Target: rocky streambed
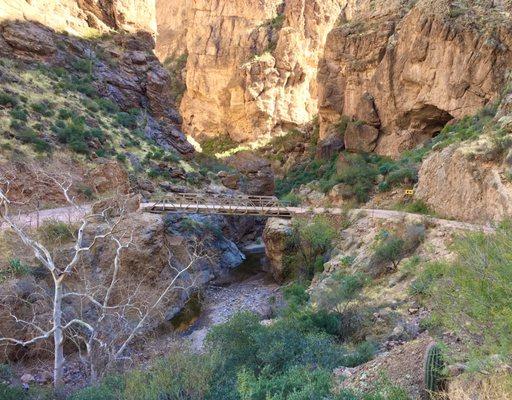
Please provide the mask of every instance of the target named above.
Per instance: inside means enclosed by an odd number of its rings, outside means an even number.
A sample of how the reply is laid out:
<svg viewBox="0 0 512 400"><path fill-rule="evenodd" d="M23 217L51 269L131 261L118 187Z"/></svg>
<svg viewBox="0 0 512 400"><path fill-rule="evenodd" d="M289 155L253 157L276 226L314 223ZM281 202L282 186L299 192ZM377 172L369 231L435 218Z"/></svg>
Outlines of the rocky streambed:
<svg viewBox="0 0 512 400"><path fill-rule="evenodd" d="M271 318L282 302L280 287L272 277L266 268L266 260L264 254L264 248L260 248L256 253L248 254L245 261L229 275L208 284L201 295L199 310L195 305L195 301L191 302L192 313L189 312L189 324L184 330L182 325L182 338L188 341L193 351L201 351L204 345L204 340L211 327L226 322L237 312L246 311L257 313L264 319Z"/></svg>

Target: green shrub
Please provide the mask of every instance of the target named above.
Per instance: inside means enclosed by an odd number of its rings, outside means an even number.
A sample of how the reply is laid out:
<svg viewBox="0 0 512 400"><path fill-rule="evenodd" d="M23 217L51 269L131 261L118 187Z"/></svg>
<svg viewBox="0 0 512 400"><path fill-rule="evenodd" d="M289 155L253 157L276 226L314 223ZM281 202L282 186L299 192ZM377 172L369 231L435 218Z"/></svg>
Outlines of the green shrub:
<svg viewBox="0 0 512 400"><path fill-rule="evenodd" d="M425 292L429 295L429 300L441 324L464 338L469 347L474 358L483 358L496 354L502 355L508 363L512 362L512 275L509 270L512 263L512 253L509 248L512 241L512 223L504 222L494 234L487 235L480 232L469 233L457 240L453 247L457 254L457 260L452 263L440 264L428 278L434 281Z"/></svg>
<svg viewBox="0 0 512 400"><path fill-rule="evenodd" d="M92 74L93 63L92 60L88 59L84 59L80 58L71 63L73 67L76 71L89 74Z"/></svg>
<svg viewBox="0 0 512 400"><path fill-rule="evenodd" d="M237 389L241 400L293 399L323 399L330 395L330 387L331 375L330 371L323 369L300 366L293 366L287 370L282 374L276 374L264 369L259 375L249 370L243 369L237 373Z"/></svg>
<svg viewBox="0 0 512 400"><path fill-rule="evenodd" d="M219 136L205 139L200 143L203 153L209 156L215 156L216 154L223 153L237 147L238 143L233 140L228 134Z"/></svg>
<svg viewBox="0 0 512 400"><path fill-rule="evenodd" d="M405 243L403 239L392 234L388 234L378 242L374 250L371 263L375 267L385 267L391 263L394 270L396 270L405 253L404 248ZM374 275L378 275L382 272L380 268L374 272Z"/></svg>
<svg viewBox="0 0 512 400"><path fill-rule="evenodd" d="M287 206L294 207L296 207L300 205L302 200L297 194L292 193L288 193L280 199L283 204Z"/></svg>
<svg viewBox="0 0 512 400"><path fill-rule="evenodd" d="M120 110L119 109L118 105L106 98L99 98L95 100L95 101L101 110L102 110L107 113L116 113Z"/></svg>
<svg viewBox="0 0 512 400"><path fill-rule="evenodd" d="M22 143L31 144L33 145L36 152L51 152L51 145L44 140L38 137L35 131L31 128L26 127L22 129L16 134L16 138L22 142Z"/></svg>
<svg viewBox="0 0 512 400"><path fill-rule="evenodd" d="M292 234L288 239L287 247L290 249L285 258L286 269L288 274L294 277L310 280L313 276L315 272L315 266L323 263L325 255L332 249L332 242L336 234L336 231L328 219L322 216L316 216L312 221L294 220L293 225Z"/></svg>
<svg viewBox="0 0 512 400"><path fill-rule="evenodd" d="M121 125L127 128L136 128L137 126L137 116L129 113L123 112L118 112L116 115L116 121Z"/></svg>
<svg viewBox="0 0 512 400"><path fill-rule="evenodd" d="M127 158L126 154L122 153L118 153L116 156L116 159L121 162L124 163L126 162Z"/></svg>
<svg viewBox="0 0 512 400"><path fill-rule="evenodd" d="M352 274L340 271L334 274L326 280L324 280L324 284L315 293L313 299L318 306L319 307L328 311L333 311L342 316L352 302L357 300L366 281L366 277L362 273Z"/></svg>
<svg viewBox="0 0 512 400"><path fill-rule="evenodd" d="M125 387L125 381L124 377L116 375L112 375L107 377L98 385L92 386L82 389L70 396L68 400L114 400L127 399L124 397Z"/></svg>
<svg viewBox="0 0 512 400"><path fill-rule="evenodd" d="M3 383L0 383L0 399L5 400L20 400L27 399L27 396L23 389L20 387L13 388Z"/></svg>
<svg viewBox="0 0 512 400"><path fill-rule="evenodd" d="M0 106L6 106L15 107L19 104L19 100L17 96L6 92L2 92L1 94L0 92Z"/></svg>
<svg viewBox="0 0 512 400"><path fill-rule="evenodd" d="M53 108L54 106L51 102L47 101L42 101L37 103L33 103L30 105L31 109L40 114L47 117L50 117L55 114Z"/></svg>
<svg viewBox="0 0 512 400"><path fill-rule="evenodd" d="M38 229L38 233L41 239L45 243L50 244L54 244L63 243L70 240L74 238L74 230L67 224L63 222L57 220L53 220L45 220Z"/></svg>
<svg viewBox="0 0 512 400"><path fill-rule="evenodd" d="M23 108L19 106L18 106L14 108L13 108L10 113L11 117L14 119L26 122L28 119L28 115L27 111Z"/></svg>

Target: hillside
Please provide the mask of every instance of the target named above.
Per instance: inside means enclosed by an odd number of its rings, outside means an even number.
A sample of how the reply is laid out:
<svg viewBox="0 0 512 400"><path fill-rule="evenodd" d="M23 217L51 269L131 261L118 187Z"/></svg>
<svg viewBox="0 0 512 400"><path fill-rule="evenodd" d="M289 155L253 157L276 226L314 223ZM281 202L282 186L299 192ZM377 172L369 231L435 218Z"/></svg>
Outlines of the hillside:
<svg viewBox="0 0 512 400"><path fill-rule="evenodd" d="M511 0L128 0L0 0L0 400L481 400L512 399L512 319L510 255L512 204L512 4Z"/></svg>

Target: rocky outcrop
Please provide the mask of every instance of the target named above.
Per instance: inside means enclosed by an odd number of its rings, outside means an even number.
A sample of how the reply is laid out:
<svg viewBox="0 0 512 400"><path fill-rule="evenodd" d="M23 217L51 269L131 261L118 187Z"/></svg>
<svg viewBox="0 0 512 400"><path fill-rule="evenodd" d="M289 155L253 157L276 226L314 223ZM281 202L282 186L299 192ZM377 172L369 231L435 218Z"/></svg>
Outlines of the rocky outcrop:
<svg viewBox="0 0 512 400"><path fill-rule="evenodd" d="M455 6L444 0L420 0L410 9L410 1L378 1L346 2L344 23L330 32L326 42L324 57L320 61L318 77L321 138L328 137L343 114L350 117L362 126L358 132L350 132L350 138L360 137L354 146L351 138L347 144L351 150L374 150L382 154L395 155L420 143L438 133L449 120L472 114L497 97L505 78L505 72L512 64L512 36L504 6L490 0L471 7L471 12L456 13ZM376 127L380 136L375 144ZM495 27L491 29L487 23L492 21Z"/></svg>
<svg viewBox="0 0 512 400"><path fill-rule="evenodd" d="M196 137L212 136L226 133L238 141L252 140L278 130L309 121L316 113L316 68L326 36L336 21L340 8L337 1L273 0L250 2L243 0L230 1L224 0L213 2L202 0L197 1L179 0L170 5L163 0L157 3L160 36L157 45L157 52L161 59L176 57L179 51L188 54L186 81L187 89L181 104L185 131ZM186 48L173 44L186 42Z"/></svg>
<svg viewBox="0 0 512 400"><path fill-rule="evenodd" d="M111 30L119 30L131 32L136 32L141 30L156 33L155 0L106 1L102 0L0 0L0 21L7 20L35 21L59 31L65 31L78 35L90 35L96 32L105 32Z"/></svg>
<svg viewBox="0 0 512 400"><path fill-rule="evenodd" d="M182 154L187 155L193 153L194 149L187 141L179 126L181 119L178 113L172 106L169 75L153 53L155 43L151 34L147 32L140 32L133 34L117 34L108 39L90 41L58 33L40 24L31 22L5 22L0 25L0 55L9 58L19 58L29 62L42 62L52 67L63 68L73 78L79 81L82 77L75 77L78 68L87 68L91 83L100 96L110 99L124 112L136 109L144 109L144 132L147 137L154 140L161 146L165 148L173 147Z"/></svg>
<svg viewBox="0 0 512 400"><path fill-rule="evenodd" d="M235 174L224 174L222 177L222 183L227 187L233 189L239 189L244 193L250 195L265 195L269 196L274 194L275 183L274 180L274 174L269 161L256 155L252 152L246 151L242 151L231 156L226 159L226 164L233 168L240 173L240 177Z"/></svg>
<svg viewBox="0 0 512 400"><path fill-rule="evenodd" d="M440 215L464 221L485 223L498 222L512 215L512 184L507 177L506 170L490 160L481 159L478 161L469 154L468 147L460 147L454 145L433 154L424 161L419 173L419 181L416 191L416 196L421 199Z"/></svg>
<svg viewBox="0 0 512 400"><path fill-rule="evenodd" d="M282 282L286 277L286 266L284 260L284 258L289 247L289 238L292 232L292 228L291 221L277 218L269 218L263 232L263 240L265 244L265 252L269 262L271 272L274 278L278 282Z"/></svg>

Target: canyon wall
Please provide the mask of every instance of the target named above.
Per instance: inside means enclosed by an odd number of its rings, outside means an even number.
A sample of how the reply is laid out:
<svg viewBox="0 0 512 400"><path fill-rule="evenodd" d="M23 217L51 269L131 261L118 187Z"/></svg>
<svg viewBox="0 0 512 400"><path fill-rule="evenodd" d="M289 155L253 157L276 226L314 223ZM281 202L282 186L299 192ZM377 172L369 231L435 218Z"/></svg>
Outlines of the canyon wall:
<svg viewBox="0 0 512 400"><path fill-rule="evenodd" d="M406 0L390 2L360 2L374 4L373 8L355 8L349 5L345 8L344 23L332 30L327 39L325 54L320 62L318 78L319 90L319 113L321 137L326 138L335 130L343 114L359 122L359 128L347 131L344 144L351 150L375 151L382 154L395 155L420 143L438 133L449 120L472 114L499 96L507 69L512 66L512 36L509 22L509 14L502 2L486 1L468 5L467 9L457 9L452 2L441 0L421 0L414 4ZM352 137L359 136L362 140Z"/></svg>
<svg viewBox="0 0 512 400"><path fill-rule="evenodd" d="M510 19L510 4L502 1L486 0L477 3L462 1L457 3L446 0L346 0L340 1L260 0L253 4L243 0L231 1L179 0L171 3L159 0L157 4L158 31L157 54L161 60L188 55L186 67L186 90L181 105L185 131L198 138L228 134L237 141L248 141L289 129L311 121L318 113L322 140L335 132L343 115L358 123L349 127L345 135L345 148L355 151L371 151L394 156L423 142L439 132L448 121L474 113L498 97L506 70L512 66Z"/></svg>
<svg viewBox="0 0 512 400"><path fill-rule="evenodd" d="M186 80L187 88L181 104L185 132L197 137L213 136L226 133L238 141L257 139L281 128L285 129L310 121L317 112L316 94L317 90L316 80L317 64L327 35L334 25L340 10L339 3L334 0L320 1L292 0L284 2L280 0L260 0L255 2L218 0L213 2L204 0L189 1L181 0L170 5L161 0L157 4L159 38L157 42L157 53L161 60L187 53Z"/></svg>
<svg viewBox="0 0 512 400"><path fill-rule="evenodd" d="M59 31L65 31L78 35L91 35L97 30L104 32L111 29L132 32L142 30L156 33L155 0L33 0L29 1L23 0L0 0L0 20L12 20L35 21Z"/></svg>

